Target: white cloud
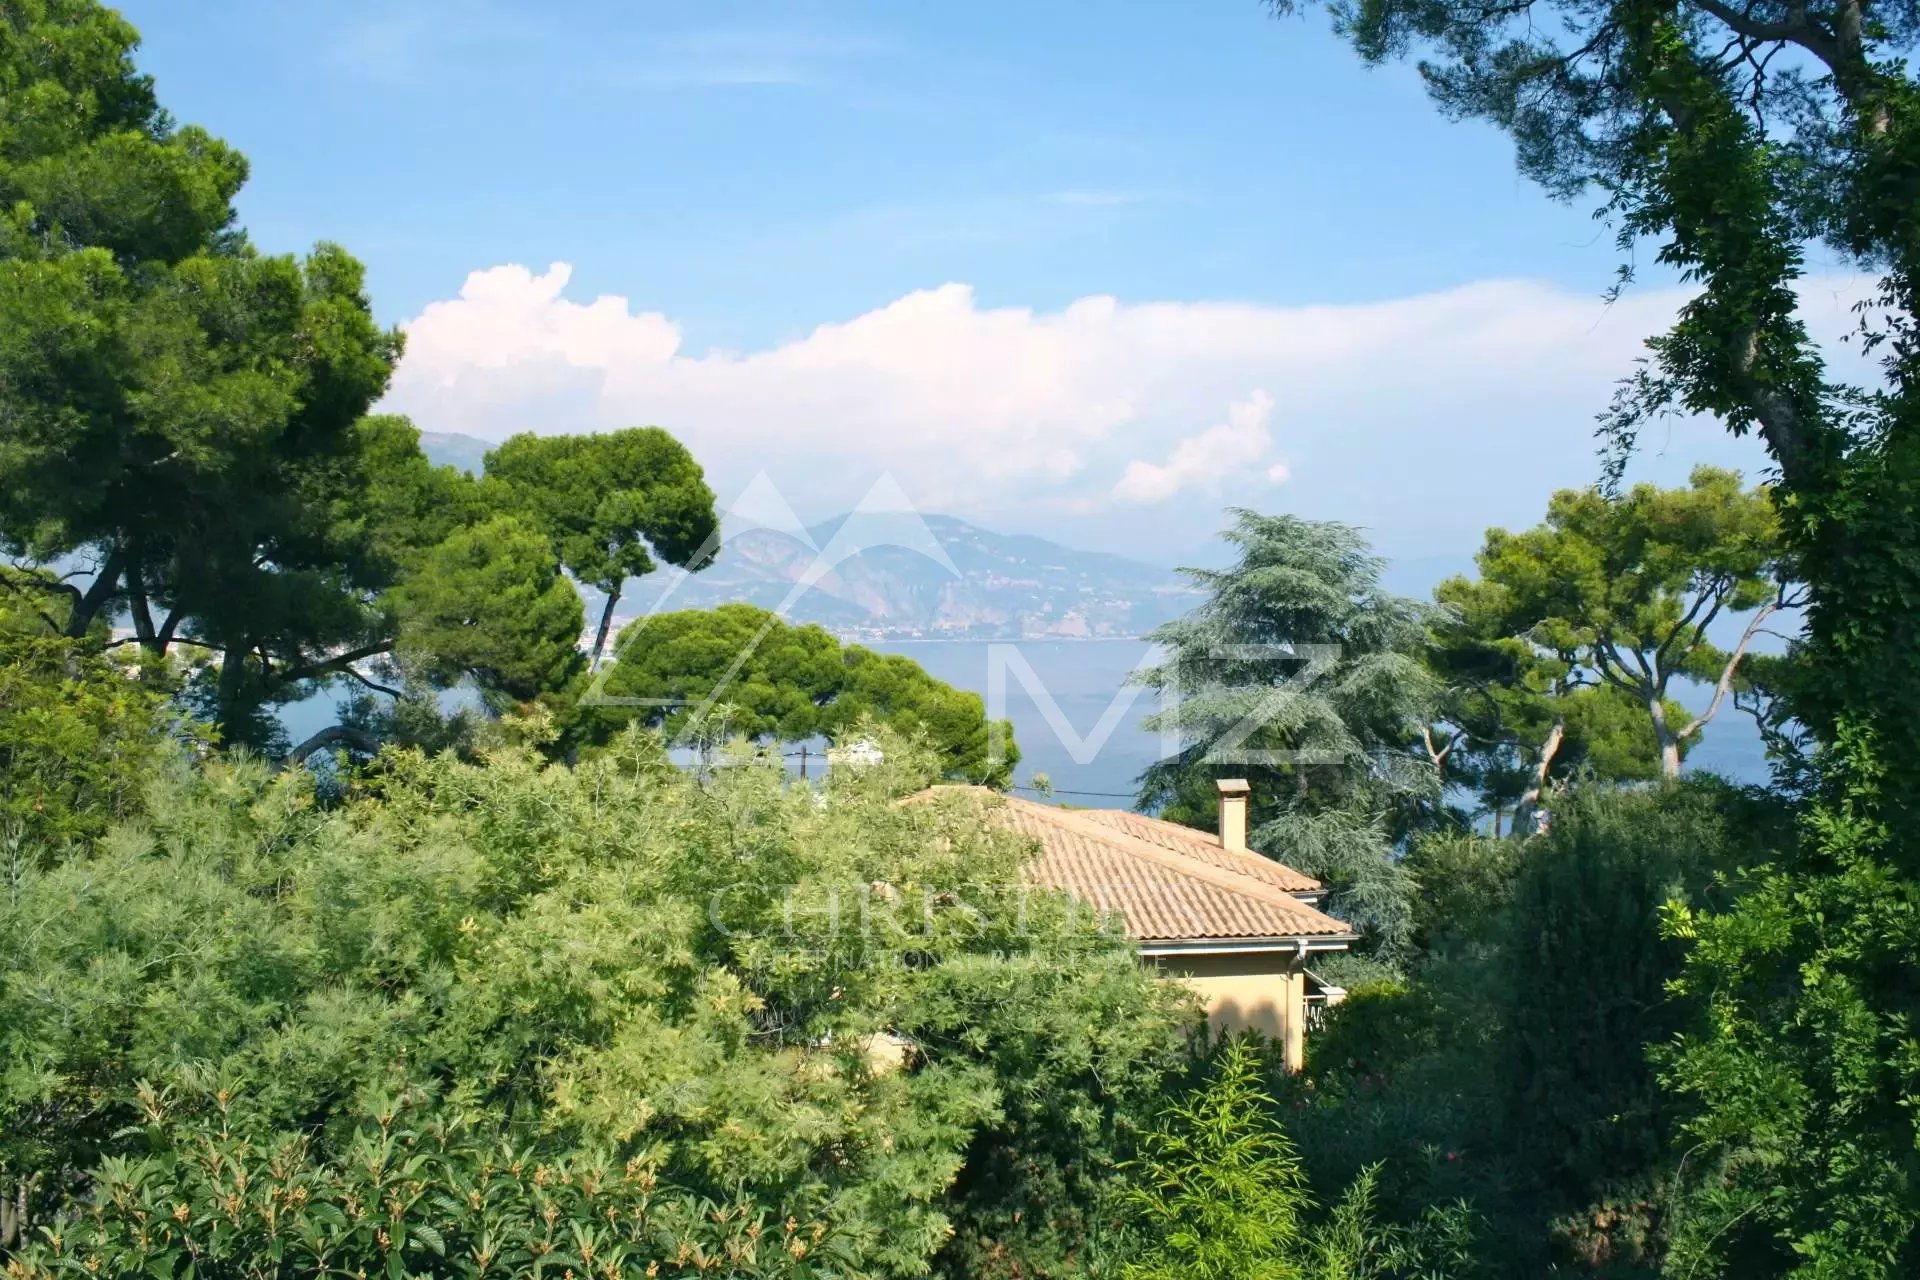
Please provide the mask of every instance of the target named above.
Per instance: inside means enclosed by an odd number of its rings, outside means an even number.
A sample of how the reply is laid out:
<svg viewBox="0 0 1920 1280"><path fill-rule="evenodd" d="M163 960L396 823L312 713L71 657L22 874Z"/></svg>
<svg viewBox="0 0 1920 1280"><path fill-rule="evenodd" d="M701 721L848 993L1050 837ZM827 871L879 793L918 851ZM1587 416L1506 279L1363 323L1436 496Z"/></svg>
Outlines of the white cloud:
<svg viewBox="0 0 1920 1280"><path fill-rule="evenodd" d="M1495 280L1429 295L1350 305L1284 306L1212 301L1127 302L1091 295L1052 311L980 305L967 285L943 284L760 350L691 352L673 320L611 294L584 303L566 297L571 269L558 263L539 273L511 264L473 273L456 298L431 304L407 325L408 347L384 408L411 414L422 427L498 439L517 431L570 432L654 422L677 433L727 496L763 471L809 520L852 507L880 473L893 473L917 507L1137 552L1198 546L1216 526L1227 501L1275 505L1281 480L1287 509L1369 525L1383 547L1470 549L1487 524L1535 521L1551 488L1594 479L1593 416L1686 295L1677 289L1632 294L1612 305L1536 282ZM1699 458L1758 468L1762 455L1714 425L1681 421L1648 432L1646 474L1673 483ZM1817 334L1843 333L1857 287L1832 279L1809 283L1805 311ZM1113 495L1135 502L1159 500L1214 474L1218 488L1164 506L1150 526L1120 510L1099 514Z"/></svg>
<svg viewBox="0 0 1920 1280"><path fill-rule="evenodd" d="M566 263L555 263L538 276L524 266L512 265L471 273L456 300L430 303L409 326L405 376L437 372L444 384L474 369L501 369L552 360L577 368L601 370L666 363L677 353L681 340L677 328L660 313L633 313L624 297L604 295L585 305L562 298L573 269Z"/></svg>
<svg viewBox="0 0 1920 1280"><path fill-rule="evenodd" d="M1113 490L1113 497L1125 502L1148 504L1164 502L1182 490L1197 487L1214 494L1266 456L1273 445L1269 423L1274 401L1265 391L1255 390L1249 397L1230 405L1227 420L1179 442L1161 465L1137 459L1129 463ZM1286 478L1287 470L1283 463L1266 468L1267 479L1276 483Z"/></svg>

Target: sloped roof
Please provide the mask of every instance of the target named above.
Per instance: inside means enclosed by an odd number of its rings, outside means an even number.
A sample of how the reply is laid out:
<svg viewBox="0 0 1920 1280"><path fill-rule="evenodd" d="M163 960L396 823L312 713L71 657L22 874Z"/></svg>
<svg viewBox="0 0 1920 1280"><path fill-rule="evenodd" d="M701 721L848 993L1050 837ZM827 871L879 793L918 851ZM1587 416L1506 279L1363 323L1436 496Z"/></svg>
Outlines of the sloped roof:
<svg viewBox="0 0 1920 1280"><path fill-rule="evenodd" d="M1223 847L1217 836L1188 827L1124 810L1106 810L1066 811L1136 839L1143 840L1218 868L1249 876L1289 894L1311 894L1324 892L1323 883L1284 864L1251 851L1230 851Z"/></svg>
<svg viewBox="0 0 1920 1280"><path fill-rule="evenodd" d="M1353 938L1351 928L1294 895L1321 891L1321 882L1253 852L1231 852L1205 833L1122 810L1068 810L969 786L936 786L913 799L958 795L980 805L984 817L1038 842L1040 853L1028 869L1036 883L1063 890L1099 911L1118 913L1132 938L1143 943L1231 942L1237 940L1305 938L1336 942Z"/></svg>

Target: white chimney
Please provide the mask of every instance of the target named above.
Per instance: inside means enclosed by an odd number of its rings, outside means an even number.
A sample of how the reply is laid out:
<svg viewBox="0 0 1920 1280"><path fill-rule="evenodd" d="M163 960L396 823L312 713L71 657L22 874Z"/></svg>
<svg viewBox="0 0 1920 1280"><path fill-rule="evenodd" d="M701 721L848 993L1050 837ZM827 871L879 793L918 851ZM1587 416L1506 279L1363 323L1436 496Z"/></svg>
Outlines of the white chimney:
<svg viewBox="0 0 1920 1280"><path fill-rule="evenodd" d="M1250 787L1246 779L1222 779L1217 782L1219 793L1219 837L1223 848L1232 852L1244 852L1248 850L1247 840L1248 820L1247 816Z"/></svg>

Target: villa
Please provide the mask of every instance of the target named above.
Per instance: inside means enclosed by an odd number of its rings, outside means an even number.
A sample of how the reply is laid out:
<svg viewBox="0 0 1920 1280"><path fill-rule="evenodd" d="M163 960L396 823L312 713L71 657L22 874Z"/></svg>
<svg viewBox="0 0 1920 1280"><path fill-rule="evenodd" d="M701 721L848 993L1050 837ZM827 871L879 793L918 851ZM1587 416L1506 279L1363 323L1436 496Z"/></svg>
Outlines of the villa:
<svg viewBox="0 0 1920 1280"><path fill-rule="evenodd" d="M1340 994L1318 981L1308 966L1313 955L1346 950L1357 938L1350 926L1319 909L1327 891L1322 883L1247 847L1248 783L1242 780L1221 780L1219 831L1214 835L1124 810L1059 808L974 787L941 786L921 794L977 794L987 819L1036 841L1040 852L1028 871L1036 883L1063 891L1121 923L1143 959L1171 978L1184 982L1201 997L1213 1025L1224 1030L1255 1029L1282 1045L1289 1070L1303 1065L1308 1008Z"/></svg>

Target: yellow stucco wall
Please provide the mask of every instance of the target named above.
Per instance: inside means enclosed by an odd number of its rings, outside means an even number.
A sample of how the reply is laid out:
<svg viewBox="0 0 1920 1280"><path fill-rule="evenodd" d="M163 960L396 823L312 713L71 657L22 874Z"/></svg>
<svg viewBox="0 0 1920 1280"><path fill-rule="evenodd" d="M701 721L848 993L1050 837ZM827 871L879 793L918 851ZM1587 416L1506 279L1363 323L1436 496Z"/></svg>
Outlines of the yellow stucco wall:
<svg viewBox="0 0 1920 1280"><path fill-rule="evenodd" d="M1256 1030L1285 1047L1287 1066L1296 1071L1303 1065L1305 998L1304 977L1291 953L1252 953L1244 954L1152 957L1157 967L1169 977L1182 981L1199 995L1214 1026L1226 1031Z"/></svg>

